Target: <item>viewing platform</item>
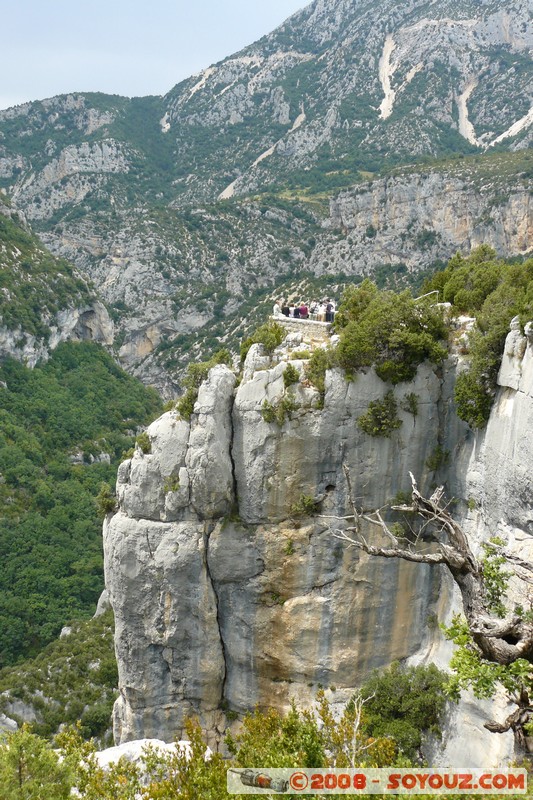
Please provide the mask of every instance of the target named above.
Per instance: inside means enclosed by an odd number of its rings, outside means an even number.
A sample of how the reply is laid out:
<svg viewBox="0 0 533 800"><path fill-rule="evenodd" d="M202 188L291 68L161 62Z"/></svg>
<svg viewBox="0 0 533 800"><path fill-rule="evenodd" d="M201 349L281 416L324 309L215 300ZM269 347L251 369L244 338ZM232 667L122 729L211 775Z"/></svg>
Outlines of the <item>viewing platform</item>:
<svg viewBox="0 0 533 800"><path fill-rule="evenodd" d="M270 319L284 327L288 333L292 333L296 332L301 333L304 341L317 342L326 342L330 339L332 323L328 322L324 322L308 319L287 317L283 315L277 316L272 315Z"/></svg>

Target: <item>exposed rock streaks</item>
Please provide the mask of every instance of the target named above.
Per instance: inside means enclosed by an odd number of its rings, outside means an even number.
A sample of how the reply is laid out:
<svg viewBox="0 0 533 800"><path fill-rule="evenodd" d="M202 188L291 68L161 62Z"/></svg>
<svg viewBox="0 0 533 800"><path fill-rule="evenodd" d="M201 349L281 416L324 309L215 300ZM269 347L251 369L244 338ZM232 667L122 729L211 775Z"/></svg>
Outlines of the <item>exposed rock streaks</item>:
<svg viewBox="0 0 533 800"><path fill-rule="evenodd" d="M508 129L490 143L490 147L499 143L505 139L513 137L517 135L522 131L526 129L533 124L533 106L524 117L518 120Z"/></svg>
<svg viewBox="0 0 533 800"><path fill-rule="evenodd" d="M418 416L401 411L402 426L392 439L368 438L355 423L370 403L388 389L370 369L349 383L338 369L327 373L324 409L316 409L316 391L301 383L291 387L295 409L282 426L263 420L264 402L277 405L286 392L283 380L286 358L298 344L289 338L270 365L257 344L250 350L241 384L234 393L234 375L224 366L215 367L202 387L190 423L169 412L147 429L153 450L148 455L139 451L120 467L117 486L120 510L104 527L106 582L116 618L116 641L121 694L115 708L115 733L120 742L152 735L168 740L180 734L185 716L199 714L214 743L225 725L223 707L242 712L259 703L285 708L291 698L305 705L313 694L309 684L336 685L336 699L345 700L368 671L396 659L426 653L444 665L449 655L446 644L424 624L435 603L439 575L426 566L372 558L334 543L327 522L328 515L344 516L350 509L341 464L348 464L356 493L368 508L381 507L404 488L408 470L415 470L423 487L444 479L456 503L456 516L476 544L498 531L521 556L533 561L533 520L529 484L533 441L522 434L533 426L533 357L531 344L515 324L507 342L499 381L501 388L486 431L474 438L455 416L452 399L456 364L451 360L442 374L422 364L413 383L395 387L398 400L413 391L419 398ZM513 744L509 737L496 737L482 729L468 753L471 766L486 766L486 752L497 763ZM436 441L453 456L439 474L428 473L426 464ZM292 510L304 494L320 502L322 516L296 517ZM449 731L436 763L445 765L456 751L456 731ZM466 704L456 714L458 725L475 726L478 713ZM450 613L454 602L445 586L438 612ZM303 362L291 361L300 371Z"/></svg>
<svg viewBox="0 0 533 800"><path fill-rule="evenodd" d="M392 87L391 81L395 68L391 63L391 55L396 46L393 37L389 34L386 38L381 58L379 64L379 75L384 94L384 98L380 106L380 115L382 119L387 119L392 113L396 94Z"/></svg>
<svg viewBox="0 0 533 800"><path fill-rule="evenodd" d="M467 84L463 92L457 98L457 103L459 115L459 133L473 145L479 145L474 128L469 118L468 105L468 101L472 93L476 88L478 84L477 79L472 79Z"/></svg>

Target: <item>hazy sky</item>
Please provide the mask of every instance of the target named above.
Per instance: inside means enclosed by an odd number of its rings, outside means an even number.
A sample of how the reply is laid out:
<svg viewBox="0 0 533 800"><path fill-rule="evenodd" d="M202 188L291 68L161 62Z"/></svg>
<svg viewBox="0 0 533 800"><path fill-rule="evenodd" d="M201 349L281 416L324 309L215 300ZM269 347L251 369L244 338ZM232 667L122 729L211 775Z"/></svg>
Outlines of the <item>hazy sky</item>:
<svg viewBox="0 0 533 800"><path fill-rule="evenodd" d="M309 0L144 0L13 0L2 5L0 61L0 108L74 91L97 91L133 96L165 93L179 81L249 44L275 28L293 13L308 4Z"/></svg>

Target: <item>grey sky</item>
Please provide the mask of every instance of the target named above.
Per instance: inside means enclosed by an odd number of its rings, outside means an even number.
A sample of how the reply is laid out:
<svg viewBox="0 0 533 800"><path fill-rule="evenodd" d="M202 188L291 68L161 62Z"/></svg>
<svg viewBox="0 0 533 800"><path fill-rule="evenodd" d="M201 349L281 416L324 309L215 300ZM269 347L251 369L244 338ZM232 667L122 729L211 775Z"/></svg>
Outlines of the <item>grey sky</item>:
<svg viewBox="0 0 533 800"><path fill-rule="evenodd" d="M188 0L29 0L3 3L2 13L0 59L0 108L73 91L96 91L133 96L165 93L179 81L249 44L275 28L294 12L308 4L308 0Z"/></svg>

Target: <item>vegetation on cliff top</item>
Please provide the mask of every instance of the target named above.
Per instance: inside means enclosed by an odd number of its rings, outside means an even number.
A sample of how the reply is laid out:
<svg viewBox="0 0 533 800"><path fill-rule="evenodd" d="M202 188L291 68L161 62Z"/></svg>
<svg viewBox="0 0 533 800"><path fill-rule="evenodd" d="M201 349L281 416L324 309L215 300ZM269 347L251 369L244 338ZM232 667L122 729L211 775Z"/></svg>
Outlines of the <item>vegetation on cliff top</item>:
<svg viewBox="0 0 533 800"><path fill-rule="evenodd" d="M359 285L348 287L345 291L335 319L335 327L340 339L336 347L315 350L306 368L307 377L316 386L323 398L325 389L325 371L335 366L341 366L349 376L362 368L374 366L377 374L383 381L395 384L413 379L420 364L427 360L439 364L446 356L447 350L444 344L448 336L448 331L441 311L428 301L416 301L408 290L398 293L388 290L381 290L371 281L366 279Z"/></svg>
<svg viewBox="0 0 533 800"><path fill-rule="evenodd" d="M407 289L399 294L391 291L381 291L368 279L359 286L347 288L336 318L336 329L341 336L337 351L339 365L349 372L373 365L378 376L383 380L393 384L414 379L418 366L426 360L440 364L448 352L441 342L446 340L448 333L441 311L427 301L416 301Z"/></svg>
<svg viewBox="0 0 533 800"><path fill-rule="evenodd" d="M47 363L31 370L11 358L0 364L0 410L0 553L3 565L0 575L0 667L36 653L55 637L68 619L92 613L103 586L101 530L95 499L102 481L113 483L122 452L133 444L135 429L160 413L161 405L157 394L121 370L100 346L88 343L65 343L58 346Z"/></svg>
<svg viewBox="0 0 533 800"><path fill-rule="evenodd" d="M457 414L473 427L481 427L487 422L495 394L504 345L511 321L515 316L519 316L522 326L533 318L533 259L523 260L500 259L492 249L486 246L480 246L468 258L458 254L451 259L445 269L435 274L425 285L424 291L438 290L441 300L452 303L453 315L466 314L476 317L476 328L468 337L469 369L457 377L456 392Z"/></svg>

